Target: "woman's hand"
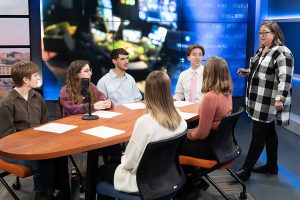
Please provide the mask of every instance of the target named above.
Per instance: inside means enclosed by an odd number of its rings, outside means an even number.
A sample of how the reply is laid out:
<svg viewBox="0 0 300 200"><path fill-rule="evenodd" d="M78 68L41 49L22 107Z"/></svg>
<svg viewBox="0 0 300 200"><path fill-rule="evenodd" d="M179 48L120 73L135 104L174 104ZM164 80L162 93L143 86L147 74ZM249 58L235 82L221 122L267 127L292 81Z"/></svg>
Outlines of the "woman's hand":
<svg viewBox="0 0 300 200"><path fill-rule="evenodd" d="M111 107L111 102L109 99L104 101L99 101L94 104L94 109L96 110L107 109Z"/></svg>
<svg viewBox="0 0 300 200"><path fill-rule="evenodd" d="M239 68L237 71L237 72L240 76L244 76L243 77L248 75L250 72L250 70L249 69Z"/></svg>
<svg viewBox="0 0 300 200"><path fill-rule="evenodd" d="M277 111L279 111L283 109L283 102L281 101L275 101L275 107Z"/></svg>
<svg viewBox="0 0 300 200"><path fill-rule="evenodd" d="M106 109L111 108L111 106L112 104L110 99L107 99L105 102Z"/></svg>

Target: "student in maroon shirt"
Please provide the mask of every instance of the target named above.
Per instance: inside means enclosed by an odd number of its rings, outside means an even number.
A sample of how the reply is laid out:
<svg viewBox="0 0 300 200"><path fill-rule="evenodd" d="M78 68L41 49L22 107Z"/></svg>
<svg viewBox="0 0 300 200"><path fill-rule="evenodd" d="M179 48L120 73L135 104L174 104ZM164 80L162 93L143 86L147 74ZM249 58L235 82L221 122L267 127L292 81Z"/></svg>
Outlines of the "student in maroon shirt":
<svg viewBox="0 0 300 200"><path fill-rule="evenodd" d="M67 76L66 84L60 91L60 102L62 106L63 110L63 116L65 117L70 115L83 114L88 113L88 104L85 100L81 93L80 84L80 78L86 78L91 79L92 71L89 65L89 62L84 60L74 60L69 66L69 70ZM107 99L106 95L101 92L97 88L94 84L90 82L89 89L91 97L92 107L92 111L106 109L111 108L112 104L111 100Z"/></svg>

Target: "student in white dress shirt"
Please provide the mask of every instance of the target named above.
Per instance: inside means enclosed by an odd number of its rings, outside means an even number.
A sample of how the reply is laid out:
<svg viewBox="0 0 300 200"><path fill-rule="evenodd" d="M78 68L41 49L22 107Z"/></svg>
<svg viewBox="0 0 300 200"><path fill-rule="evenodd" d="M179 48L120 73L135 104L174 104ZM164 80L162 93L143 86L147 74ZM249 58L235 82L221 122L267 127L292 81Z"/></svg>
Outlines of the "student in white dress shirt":
<svg viewBox="0 0 300 200"><path fill-rule="evenodd" d="M128 58L128 53L124 48L120 48L112 50L111 54L111 58L113 63L116 67L114 69L110 69L110 71L99 80L97 84L97 88L107 96L115 105L119 104L132 103L138 101L142 99L142 95L138 89L134 78L130 75L125 72L128 68L129 59Z"/></svg>
<svg viewBox="0 0 300 200"><path fill-rule="evenodd" d="M171 94L171 83L167 73L160 71L152 71L146 79L145 94L145 103L146 107L145 114L138 118L135 124L132 135L121 160L121 164L115 164L105 165L100 168L100 180L107 181L114 185L115 189L125 192L130 192L134 193L139 191L137 186L136 177L137 168L148 143L162 140L174 137L182 133L187 127L185 120L181 118L174 106Z"/></svg>
<svg viewBox="0 0 300 200"><path fill-rule="evenodd" d="M203 72L204 66L200 63L202 63L202 59L205 54L205 52L204 48L200 45L195 44L190 46L189 46L186 53L187 57L190 62L190 68L182 72L179 76L176 87L174 96L172 97L176 100L181 100L193 102L200 102L202 99L203 95L201 91L202 85L203 76Z"/></svg>

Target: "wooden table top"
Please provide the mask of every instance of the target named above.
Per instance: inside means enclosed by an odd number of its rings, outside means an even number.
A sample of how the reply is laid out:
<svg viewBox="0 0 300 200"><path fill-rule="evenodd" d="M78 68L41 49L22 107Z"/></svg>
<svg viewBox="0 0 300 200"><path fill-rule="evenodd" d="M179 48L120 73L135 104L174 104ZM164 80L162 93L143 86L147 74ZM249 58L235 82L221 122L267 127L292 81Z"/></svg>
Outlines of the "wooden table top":
<svg viewBox="0 0 300 200"><path fill-rule="evenodd" d="M108 119L104 118L100 118L96 120L81 120L82 115L71 116L53 121L51 122L74 125L78 127L60 134L36 130L31 128L15 133L5 137L0 140L0 155L16 159L31 160L49 159L78 153L96 149L128 141L132 133L136 119L145 113L143 109L135 110L131 110L122 105L118 105L108 111L119 112L123 114ZM80 132L98 126L105 126L126 131L124 132L126 133L105 139ZM178 108L180 111L198 114L198 103ZM187 120L188 122L197 119L199 115Z"/></svg>

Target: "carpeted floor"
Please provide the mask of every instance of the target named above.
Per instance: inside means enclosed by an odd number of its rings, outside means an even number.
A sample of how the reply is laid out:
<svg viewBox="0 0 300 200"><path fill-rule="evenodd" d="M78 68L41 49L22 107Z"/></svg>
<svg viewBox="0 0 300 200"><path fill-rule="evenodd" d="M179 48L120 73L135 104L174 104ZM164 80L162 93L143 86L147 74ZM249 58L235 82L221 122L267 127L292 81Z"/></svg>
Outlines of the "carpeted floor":
<svg viewBox="0 0 300 200"><path fill-rule="evenodd" d="M243 188L238 184L229 184L233 180L229 173L225 170L221 171L216 171L210 174L211 178L218 184L231 199L239 199L239 195ZM33 190L33 185L32 176L24 179L20 179L21 185L21 190L15 191L18 197L22 200L33 200L34 193ZM206 192L201 191L201 196L197 199L206 200L219 200L224 199L218 191L211 185ZM82 153L83 154L78 154L73 156L75 159L77 164L82 172L84 172L86 165L86 154ZM10 194L0 182L0 200L14 200ZM4 178L10 186L14 183L15 179L14 175L10 175ZM248 200L254 200L249 193L247 193ZM85 195L82 193L80 199L83 200ZM70 172L72 167L72 165L70 162Z"/></svg>

